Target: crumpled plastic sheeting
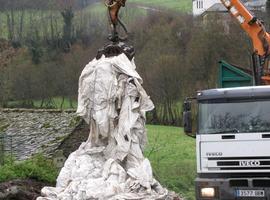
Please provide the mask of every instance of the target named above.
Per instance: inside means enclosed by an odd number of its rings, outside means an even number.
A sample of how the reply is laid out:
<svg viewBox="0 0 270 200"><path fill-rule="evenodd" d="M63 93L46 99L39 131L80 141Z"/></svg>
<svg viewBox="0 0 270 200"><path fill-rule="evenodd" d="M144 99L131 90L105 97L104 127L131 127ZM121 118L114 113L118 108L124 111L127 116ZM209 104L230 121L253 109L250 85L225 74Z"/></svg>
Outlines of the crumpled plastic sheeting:
<svg viewBox="0 0 270 200"><path fill-rule="evenodd" d="M161 186L153 177L151 165L148 159L144 158L143 153L147 140L145 125L145 113L153 109L154 105L145 91L142 86L142 79L136 71L135 63L130 61L123 53L119 56L108 58L103 57L98 60L95 59L88 64L82 72L79 82L79 86L78 107L77 112L90 126L90 132L89 139L81 145L79 149L70 155L61 171L57 180L56 188L46 187L42 189L42 196L37 200L88 200L92 199L103 200L126 200L146 199L150 200L159 199L167 199L168 191Z"/></svg>

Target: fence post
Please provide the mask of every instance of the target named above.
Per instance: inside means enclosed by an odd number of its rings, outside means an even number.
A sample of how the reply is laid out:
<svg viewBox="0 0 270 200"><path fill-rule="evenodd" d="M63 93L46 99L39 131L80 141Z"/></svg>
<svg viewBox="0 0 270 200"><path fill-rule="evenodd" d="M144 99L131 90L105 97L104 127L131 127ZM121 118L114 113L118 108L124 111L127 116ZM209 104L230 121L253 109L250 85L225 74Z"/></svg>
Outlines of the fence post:
<svg viewBox="0 0 270 200"><path fill-rule="evenodd" d="M13 138L14 137L10 136L10 157L12 160L13 156Z"/></svg>
<svg viewBox="0 0 270 200"><path fill-rule="evenodd" d="M3 165L4 163L4 137L2 133L0 136L0 165Z"/></svg>

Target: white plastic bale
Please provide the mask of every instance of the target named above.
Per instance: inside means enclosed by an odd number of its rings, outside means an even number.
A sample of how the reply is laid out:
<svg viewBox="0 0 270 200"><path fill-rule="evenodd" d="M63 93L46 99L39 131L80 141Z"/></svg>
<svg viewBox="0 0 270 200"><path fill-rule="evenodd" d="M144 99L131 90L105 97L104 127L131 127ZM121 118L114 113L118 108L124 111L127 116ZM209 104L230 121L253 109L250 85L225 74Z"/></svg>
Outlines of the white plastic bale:
<svg viewBox="0 0 270 200"><path fill-rule="evenodd" d="M142 86L142 79L136 71L136 67L134 61L130 61L124 54L110 58L103 57L98 60L95 59L88 64L83 71L80 77L79 84L78 106L77 113L90 125L90 132L88 140L81 145L79 149L70 155L61 171L57 180L56 188L46 187L42 189L42 196L37 200L85 200L96 199L100 200L149 199L166 199L168 192L154 179L150 162L143 155L143 150L147 142L147 135L145 127L145 112L152 110L154 106L152 102Z"/></svg>

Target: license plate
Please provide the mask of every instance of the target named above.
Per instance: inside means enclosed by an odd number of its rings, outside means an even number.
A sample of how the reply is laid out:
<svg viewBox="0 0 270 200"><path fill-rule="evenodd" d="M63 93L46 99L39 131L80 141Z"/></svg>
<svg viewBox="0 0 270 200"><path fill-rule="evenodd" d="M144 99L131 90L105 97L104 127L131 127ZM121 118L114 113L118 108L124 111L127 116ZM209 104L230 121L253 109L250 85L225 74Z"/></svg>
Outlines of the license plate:
<svg viewBox="0 0 270 200"><path fill-rule="evenodd" d="M265 191L263 190L236 190L236 196L239 197L265 197Z"/></svg>

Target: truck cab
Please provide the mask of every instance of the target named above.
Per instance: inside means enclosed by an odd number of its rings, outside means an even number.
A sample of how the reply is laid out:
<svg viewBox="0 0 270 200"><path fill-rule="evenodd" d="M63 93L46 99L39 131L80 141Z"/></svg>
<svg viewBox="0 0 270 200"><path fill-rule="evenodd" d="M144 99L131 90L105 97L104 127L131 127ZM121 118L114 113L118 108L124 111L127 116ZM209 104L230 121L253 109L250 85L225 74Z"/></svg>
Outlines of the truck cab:
<svg viewBox="0 0 270 200"><path fill-rule="evenodd" d="M217 89L206 90L197 92L196 98L186 100L184 104L184 128L187 135L192 133L192 108L191 104L196 100L197 114L196 137L197 159L197 177L195 181L196 189L196 197L198 200L215 199L227 200L236 199L270 199L270 86L251 86L249 87L244 87Z"/></svg>

